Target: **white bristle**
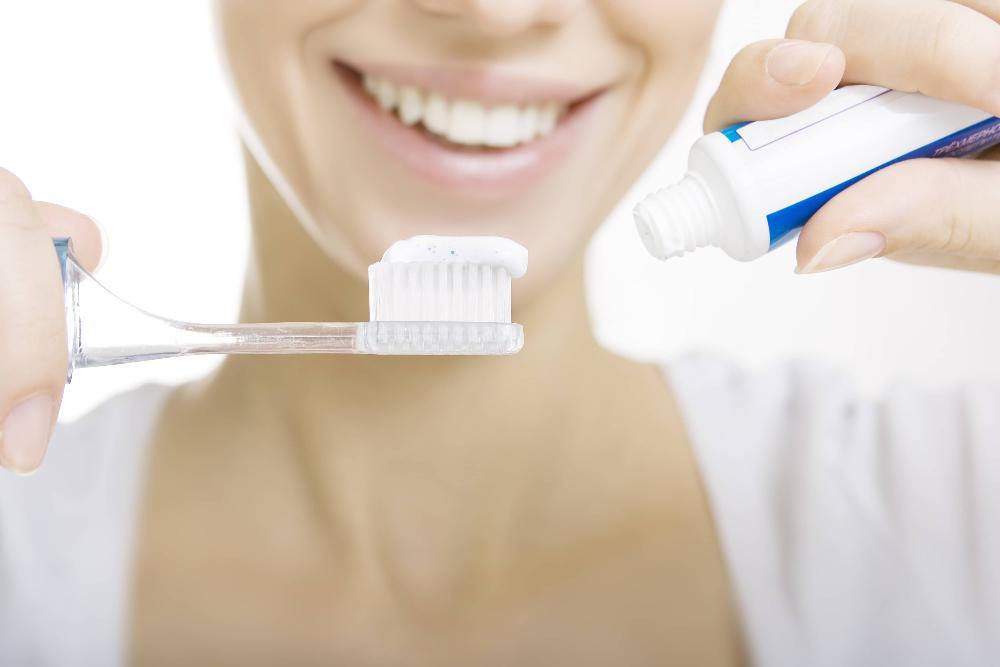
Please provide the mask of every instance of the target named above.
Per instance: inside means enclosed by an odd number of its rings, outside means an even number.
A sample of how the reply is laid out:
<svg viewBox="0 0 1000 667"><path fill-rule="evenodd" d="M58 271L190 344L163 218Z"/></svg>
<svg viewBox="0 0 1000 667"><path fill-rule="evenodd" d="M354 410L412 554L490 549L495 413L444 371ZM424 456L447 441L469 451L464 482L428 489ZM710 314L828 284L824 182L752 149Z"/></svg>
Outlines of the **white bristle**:
<svg viewBox="0 0 1000 667"><path fill-rule="evenodd" d="M462 322L511 323L511 275L504 267L466 262L443 263L439 262L380 262L369 267L370 319L374 322Z"/></svg>

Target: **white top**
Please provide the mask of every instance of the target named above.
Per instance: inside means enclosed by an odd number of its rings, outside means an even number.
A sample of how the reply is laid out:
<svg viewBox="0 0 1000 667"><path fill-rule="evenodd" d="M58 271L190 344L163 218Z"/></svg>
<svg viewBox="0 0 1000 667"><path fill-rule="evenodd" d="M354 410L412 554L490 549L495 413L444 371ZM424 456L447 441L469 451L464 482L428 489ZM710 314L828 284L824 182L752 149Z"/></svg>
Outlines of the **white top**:
<svg viewBox="0 0 1000 667"><path fill-rule="evenodd" d="M717 360L692 356L671 365L666 371L680 402L708 490L746 632L746 642L756 664L768 666L1000 665L1000 386L970 386L948 394L901 389L881 403L858 401L841 378L815 365L791 364L749 375ZM78 423L59 429L43 471L31 479L0 476L0 665L116 665L122 663L127 619L126 602L135 520L149 434L167 390L146 388L117 398Z"/></svg>

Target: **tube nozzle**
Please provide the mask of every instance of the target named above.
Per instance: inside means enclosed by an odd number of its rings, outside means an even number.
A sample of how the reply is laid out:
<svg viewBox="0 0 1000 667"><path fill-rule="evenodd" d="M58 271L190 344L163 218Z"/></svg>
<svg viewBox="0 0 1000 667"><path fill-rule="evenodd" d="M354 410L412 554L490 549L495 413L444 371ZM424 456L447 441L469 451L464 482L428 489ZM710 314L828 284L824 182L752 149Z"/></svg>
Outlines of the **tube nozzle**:
<svg viewBox="0 0 1000 667"><path fill-rule="evenodd" d="M719 244L719 215L711 192L700 176L690 172L680 183L653 193L636 205L633 213L640 237L648 251L655 257L662 260L678 257L702 247Z"/></svg>

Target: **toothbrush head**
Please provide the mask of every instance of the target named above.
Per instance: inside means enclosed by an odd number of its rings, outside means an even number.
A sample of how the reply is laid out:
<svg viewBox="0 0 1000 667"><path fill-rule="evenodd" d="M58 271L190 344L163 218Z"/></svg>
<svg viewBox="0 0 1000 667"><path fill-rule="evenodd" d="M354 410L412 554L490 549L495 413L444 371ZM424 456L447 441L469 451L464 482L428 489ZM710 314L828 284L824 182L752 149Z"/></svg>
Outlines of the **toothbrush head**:
<svg viewBox="0 0 1000 667"><path fill-rule="evenodd" d="M496 237L453 237L419 236L395 244L386 253L382 261L369 267L370 322L363 325L359 341L367 353L389 355L504 355L519 352L523 345L523 328L511 321L511 281L526 274L528 253L525 248L510 240Z"/></svg>

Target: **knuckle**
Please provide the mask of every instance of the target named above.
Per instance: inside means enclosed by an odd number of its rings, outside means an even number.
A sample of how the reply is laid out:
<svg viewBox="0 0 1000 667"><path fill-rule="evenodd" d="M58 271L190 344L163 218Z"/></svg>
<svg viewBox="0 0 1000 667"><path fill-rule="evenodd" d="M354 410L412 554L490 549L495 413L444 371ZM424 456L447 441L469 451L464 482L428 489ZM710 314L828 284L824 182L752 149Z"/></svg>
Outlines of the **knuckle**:
<svg viewBox="0 0 1000 667"><path fill-rule="evenodd" d="M855 6L855 0L809 0L797 8L790 19L786 33L787 37L791 38L838 43L848 25Z"/></svg>
<svg viewBox="0 0 1000 667"><path fill-rule="evenodd" d="M938 236L942 240L936 249L949 254L962 255L970 253L978 244L976 229L966 208L962 203L964 195L972 185L967 182L965 170L955 161L941 161L943 172L941 182L948 184L945 191L954 194L947 201L946 209L943 213L941 220L944 232Z"/></svg>
<svg viewBox="0 0 1000 667"><path fill-rule="evenodd" d="M953 210L946 213L942 222L944 228L943 241L937 249L948 254L963 255L967 253L974 244L974 237L971 227L959 213Z"/></svg>

